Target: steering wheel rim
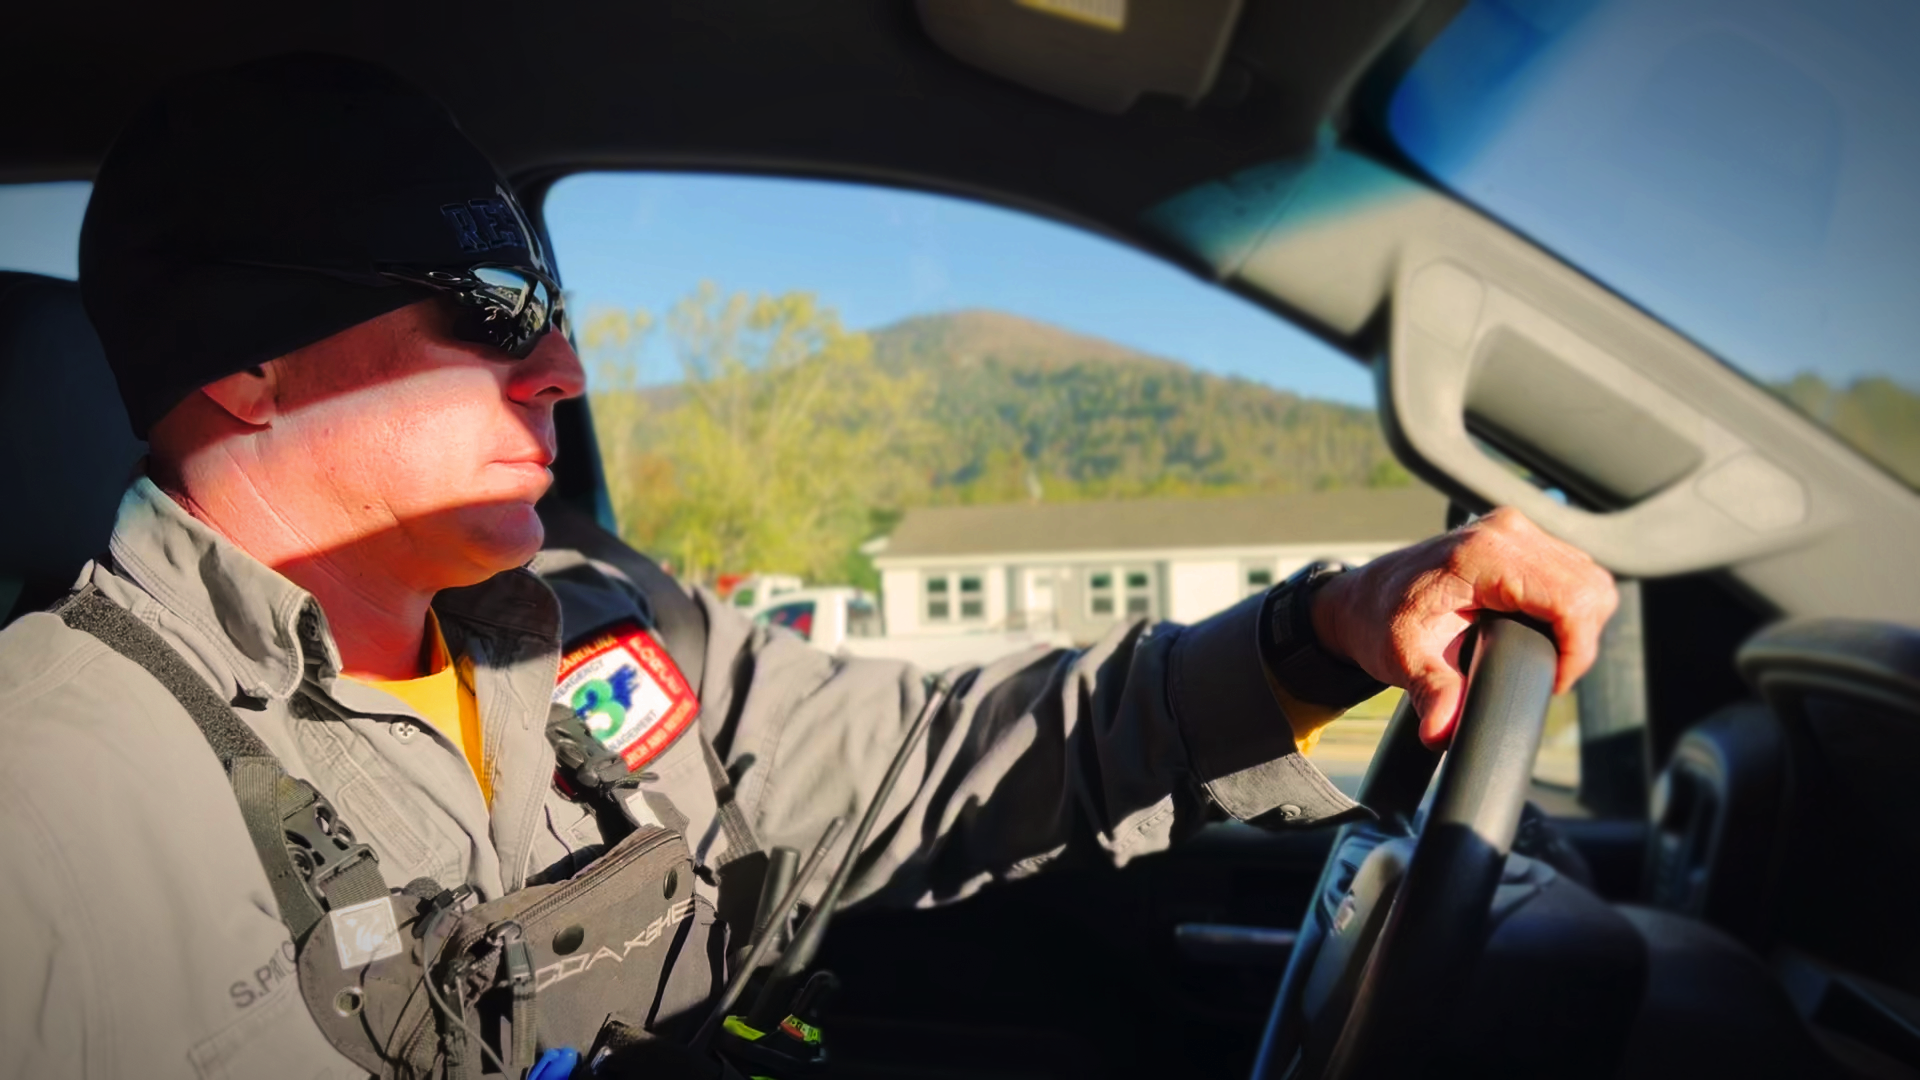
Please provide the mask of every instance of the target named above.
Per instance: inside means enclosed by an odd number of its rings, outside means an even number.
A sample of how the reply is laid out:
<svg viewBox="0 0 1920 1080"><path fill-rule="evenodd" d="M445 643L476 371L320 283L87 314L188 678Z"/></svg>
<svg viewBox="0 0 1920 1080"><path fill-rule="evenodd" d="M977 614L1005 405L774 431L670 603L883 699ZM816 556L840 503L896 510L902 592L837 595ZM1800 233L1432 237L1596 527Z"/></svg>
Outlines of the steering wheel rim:
<svg viewBox="0 0 1920 1080"><path fill-rule="evenodd" d="M1515 616L1486 614L1476 625L1477 644L1468 663L1466 702L1430 808L1371 948L1346 960L1365 964L1335 1040L1313 1039L1303 1013L1303 997L1327 939L1348 928L1329 926L1321 900L1354 880L1351 865L1339 861L1349 839L1374 843L1407 836L1437 759L1418 742L1418 718L1405 700L1396 712L1360 790L1360 798L1381 820L1346 826L1335 840L1272 1011L1254 1071L1254 1080L1318 1075L1319 1080L1354 1080L1415 1075L1448 1015L1444 1007L1466 983L1485 942L1490 907L1526 800L1558 661L1552 638L1543 628Z"/></svg>

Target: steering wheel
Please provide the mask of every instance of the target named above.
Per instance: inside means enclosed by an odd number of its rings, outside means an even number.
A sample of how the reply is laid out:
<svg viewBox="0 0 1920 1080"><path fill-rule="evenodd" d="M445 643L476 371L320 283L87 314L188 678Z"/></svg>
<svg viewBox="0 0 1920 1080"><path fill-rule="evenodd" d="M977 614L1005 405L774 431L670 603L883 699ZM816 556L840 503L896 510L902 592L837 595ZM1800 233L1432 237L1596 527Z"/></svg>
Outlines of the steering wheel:
<svg viewBox="0 0 1920 1080"><path fill-rule="evenodd" d="M1418 740L1418 717L1403 698L1364 780L1358 797L1379 819L1345 826L1337 836L1298 937L1271 1014L1253 1074L1255 1080L1366 1080L1417 1075L1485 945L1491 908L1527 794L1557 665L1555 646L1546 631L1518 617L1482 614L1471 641L1465 705L1423 827L1415 834L1412 824L1438 761Z"/></svg>

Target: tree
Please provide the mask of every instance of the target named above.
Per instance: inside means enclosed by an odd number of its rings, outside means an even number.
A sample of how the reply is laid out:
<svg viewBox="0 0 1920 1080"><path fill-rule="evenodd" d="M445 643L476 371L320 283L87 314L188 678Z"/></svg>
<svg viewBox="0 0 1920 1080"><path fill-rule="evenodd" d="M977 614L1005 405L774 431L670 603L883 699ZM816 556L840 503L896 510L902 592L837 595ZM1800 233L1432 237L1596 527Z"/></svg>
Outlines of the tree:
<svg viewBox="0 0 1920 1080"><path fill-rule="evenodd" d="M667 558L684 578L705 581L724 571L789 572L824 581L847 580L857 547L868 535L873 507L898 504L913 484L912 471L894 449L914 442L921 379L879 370L866 335L844 331L835 313L807 293L751 296L704 285L669 313L666 332L685 381L677 388L642 391L633 359L651 321L643 314L596 313L583 328L582 342L602 369L625 360L623 377L605 379L593 402L619 518L631 543Z"/></svg>
<svg viewBox="0 0 1920 1080"><path fill-rule="evenodd" d="M590 310L579 323L576 336L592 376L591 410L616 521L624 524L640 520L635 499L643 492L671 482L670 477L659 475L667 462L648 451L645 441L649 426L649 400L640 390L640 353L653 328L653 318L643 310L630 312L606 307Z"/></svg>

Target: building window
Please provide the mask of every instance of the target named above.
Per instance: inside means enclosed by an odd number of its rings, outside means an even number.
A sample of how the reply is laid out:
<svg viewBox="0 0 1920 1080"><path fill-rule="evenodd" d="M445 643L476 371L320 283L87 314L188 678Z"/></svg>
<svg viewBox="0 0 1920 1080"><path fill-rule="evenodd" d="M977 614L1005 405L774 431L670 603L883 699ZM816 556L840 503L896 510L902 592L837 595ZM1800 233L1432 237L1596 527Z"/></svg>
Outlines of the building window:
<svg viewBox="0 0 1920 1080"><path fill-rule="evenodd" d="M1093 617L1152 617L1155 613L1154 588L1155 576L1150 567L1120 568L1089 570L1086 574L1089 615Z"/></svg>
<svg viewBox="0 0 1920 1080"><path fill-rule="evenodd" d="M1127 617L1151 616L1153 612L1152 595L1152 575L1145 569L1130 569L1125 572L1125 609Z"/></svg>
<svg viewBox="0 0 1920 1080"><path fill-rule="evenodd" d="M965 620L976 620L985 618L984 592L981 577L977 575L964 575L959 578L959 591L960 617Z"/></svg>
<svg viewBox="0 0 1920 1080"><path fill-rule="evenodd" d="M1114 575L1107 571L1095 571L1088 574L1089 609L1091 614L1097 616L1112 616L1115 612Z"/></svg>
<svg viewBox="0 0 1920 1080"><path fill-rule="evenodd" d="M925 575L925 616L927 622L981 621L987 617L984 582L985 574L944 571Z"/></svg>
<svg viewBox="0 0 1920 1080"><path fill-rule="evenodd" d="M1261 594L1270 589L1276 580L1273 567L1269 565L1247 567L1244 574L1244 593L1249 596Z"/></svg>

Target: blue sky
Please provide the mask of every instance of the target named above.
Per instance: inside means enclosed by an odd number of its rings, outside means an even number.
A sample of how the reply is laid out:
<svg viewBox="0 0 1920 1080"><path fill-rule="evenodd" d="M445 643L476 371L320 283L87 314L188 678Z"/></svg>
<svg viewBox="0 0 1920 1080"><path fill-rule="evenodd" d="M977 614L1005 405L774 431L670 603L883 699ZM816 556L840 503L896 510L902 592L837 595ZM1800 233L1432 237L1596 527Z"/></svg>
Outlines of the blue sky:
<svg viewBox="0 0 1920 1080"><path fill-rule="evenodd" d="M837 310L848 327L868 330L913 315L973 308L995 309L1038 319L1224 374L1238 375L1311 396L1371 405L1371 381L1365 368L1270 313L1139 250L1046 219L964 200L894 189L828 182L689 174L600 174L576 176L556 185L546 203L547 223L572 304L584 309L603 304L662 313L706 279L729 291L774 292L806 289ZM643 362L648 379L666 374L672 364L658 341Z"/></svg>
<svg viewBox="0 0 1920 1080"><path fill-rule="evenodd" d="M912 315L990 307L1034 318L1225 374L1239 375L1310 396L1371 405L1371 380L1365 368L1268 312L1138 250L1044 219L973 202L894 189L825 182L707 175L614 173L581 175L556 184L547 203L548 223L571 302L582 311L600 305L646 308L659 315L706 280L728 289L754 292L813 291L853 329L871 329ZM71 278L77 275L76 243L89 184L0 185L0 269L24 269ZM650 381L673 374L662 343L656 340L643 360Z"/></svg>

